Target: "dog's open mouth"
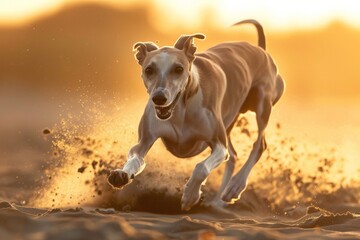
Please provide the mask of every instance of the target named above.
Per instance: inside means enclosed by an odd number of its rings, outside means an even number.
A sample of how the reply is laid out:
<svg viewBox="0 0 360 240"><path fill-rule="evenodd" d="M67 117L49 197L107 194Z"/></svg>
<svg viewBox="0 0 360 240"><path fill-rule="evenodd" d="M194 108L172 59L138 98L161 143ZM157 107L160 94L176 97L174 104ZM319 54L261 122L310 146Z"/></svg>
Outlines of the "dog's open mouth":
<svg viewBox="0 0 360 240"><path fill-rule="evenodd" d="M158 118L162 120L166 120L170 118L172 115L174 109L177 103L179 98L180 98L181 92L181 90L176 96L174 100L168 105L164 107L160 106L155 106L156 114Z"/></svg>

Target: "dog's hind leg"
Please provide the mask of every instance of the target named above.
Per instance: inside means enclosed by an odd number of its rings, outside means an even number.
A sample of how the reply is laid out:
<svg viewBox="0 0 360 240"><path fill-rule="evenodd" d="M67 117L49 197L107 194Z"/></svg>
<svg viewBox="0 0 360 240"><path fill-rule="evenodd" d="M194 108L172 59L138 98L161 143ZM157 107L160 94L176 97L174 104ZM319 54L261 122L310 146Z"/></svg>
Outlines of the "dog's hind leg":
<svg viewBox="0 0 360 240"><path fill-rule="evenodd" d="M256 104L252 110L254 110L256 114L256 119L258 127L258 135L257 139L253 145L252 150L248 159L241 169L238 173L234 175L226 187L222 194L222 200L226 202L233 202L240 198L241 193L246 189L247 179L251 170L261 156L263 152L266 148L266 143L264 133L264 131L268 123L268 122L272 107L272 102L271 98L264 89L258 89L258 90L254 99Z"/></svg>
<svg viewBox="0 0 360 240"><path fill-rule="evenodd" d="M285 83L283 79L280 75L278 75L276 76L276 80L275 84L276 83L275 87L276 91L276 94L274 94L273 105L275 105L281 97L283 94L285 90Z"/></svg>

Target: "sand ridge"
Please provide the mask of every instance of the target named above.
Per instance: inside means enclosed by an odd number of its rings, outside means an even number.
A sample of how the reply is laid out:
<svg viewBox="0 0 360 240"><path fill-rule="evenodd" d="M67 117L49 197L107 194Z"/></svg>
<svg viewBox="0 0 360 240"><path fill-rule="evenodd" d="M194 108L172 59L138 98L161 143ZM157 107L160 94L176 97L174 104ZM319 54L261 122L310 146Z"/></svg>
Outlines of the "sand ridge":
<svg viewBox="0 0 360 240"><path fill-rule="evenodd" d="M225 218L209 211L200 213L172 215L164 215L142 212L127 213L107 208L88 208L47 209L22 207L8 202L0 202L0 224L1 228L0 235L1 239L7 239L14 237L21 239L76 239L76 236L84 236L88 239L212 239L224 237L242 239L280 239L289 235L296 239L358 239L360 235L360 215L350 213L336 214L320 209L312 213L308 213L293 222L287 219L276 217L270 219L251 216L239 216L235 218Z"/></svg>

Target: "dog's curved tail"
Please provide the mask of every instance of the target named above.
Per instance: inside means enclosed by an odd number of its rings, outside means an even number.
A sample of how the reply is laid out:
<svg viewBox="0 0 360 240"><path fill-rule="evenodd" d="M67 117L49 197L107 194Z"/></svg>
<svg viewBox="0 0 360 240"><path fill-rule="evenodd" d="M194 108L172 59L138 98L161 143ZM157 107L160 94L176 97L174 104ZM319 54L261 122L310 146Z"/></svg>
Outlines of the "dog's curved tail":
<svg viewBox="0 0 360 240"><path fill-rule="evenodd" d="M266 50L266 43L265 36L263 28L259 22L253 19L247 19L242 21L241 21L234 24L231 26L234 26L242 24L248 24L246 23L252 24L256 27L258 34L258 46L265 50Z"/></svg>

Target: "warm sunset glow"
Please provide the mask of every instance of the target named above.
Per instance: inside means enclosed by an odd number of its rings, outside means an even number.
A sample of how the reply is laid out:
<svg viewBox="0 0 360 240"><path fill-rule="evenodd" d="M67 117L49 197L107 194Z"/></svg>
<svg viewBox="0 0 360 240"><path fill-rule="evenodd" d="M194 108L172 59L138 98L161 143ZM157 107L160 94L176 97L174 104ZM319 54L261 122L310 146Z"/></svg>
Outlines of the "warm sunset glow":
<svg viewBox="0 0 360 240"><path fill-rule="evenodd" d="M360 16L359 14L360 6L359 2L350 0L340 1L337 0L333 1L319 0L315 1L311 0L295 1L278 0L266 1L257 0L249 1L225 1L217 0L215 6L216 11L213 12L218 15L219 19L228 25L241 19L254 18L262 22L266 22L268 26L274 29L285 30L295 27L296 28L310 28L322 26L330 21L337 19L341 20L353 25L360 27Z"/></svg>
<svg viewBox="0 0 360 240"><path fill-rule="evenodd" d="M220 26L227 26L241 19L254 18L262 22L267 23L267 27L277 30L287 30L290 28L309 28L318 27L334 20L341 20L346 22L351 25L360 26L360 16L358 13L360 8L360 4L354 4L354 1L323 1L325 0L315 1L307 0L296 2L291 2L283 0L263 1L258 0L250 1L223 1L219 0L211 1L196 1L196 4L190 0L182 1L182 4L178 4L172 1L160 0L154 0L156 4L156 9L171 22L168 22L169 28L172 23L179 26L194 27L202 20L203 14L211 13L211 23Z"/></svg>
<svg viewBox="0 0 360 240"><path fill-rule="evenodd" d="M34 0L30 1L22 0L17 0L13 1L0 1L0 23L18 23L23 22L35 16L44 14L48 12L51 12L57 9L63 2L63 0L55 0L51 1L43 0Z"/></svg>
<svg viewBox="0 0 360 240"><path fill-rule="evenodd" d="M360 27L360 3L352 0L336 0L332 1L320 0L317 1L307 0L297 2L282 0L262 1L258 0L250 1L216 0L210 1L202 0L198 1L184 0L180 2L176 1L159 0L155 0L143 2L139 0L133 1L126 0L122 1L108 0L104 1L96 0L79 0L75 1L65 0L55 0L51 1L41 0L34 0L30 1L22 0L17 0L13 1L0 1L0 24L9 23L13 24L22 23L34 17L52 12L67 4L82 3L94 3L109 4L118 7L128 7L134 5L141 5L152 6L154 10L151 19L154 25L166 31L174 27L180 27L194 29L204 22L204 16L211 15L211 20L207 19L209 25L222 26L227 26L241 19L254 18L266 24L268 29L283 31L292 28L302 29L307 28L321 27L331 21L340 20L357 27Z"/></svg>
<svg viewBox="0 0 360 240"><path fill-rule="evenodd" d="M93 3L110 4L116 6L123 6L134 5L140 2L140 0L124 0L120 1L112 0L50 0L52 1L44 0L30 0L32 1L24 0L16 0L12 1L0 1L0 24L21 24L36 17L40 15L48 14L54 12L58 10L65 5L77 4L86 3Z"/></svg>
<svg viewBox="0 0 360 240"><path fill-rule="evenodd" d="M0 239L116 239L289 239L360 239L360 67L360 0L178 0L0 0ZM173 75L154 56L160 52L184 66L180 78L188 82L168 107L154 110L153 97L143 74L144 62L153 61L157 72L169 72L160 79L154 77L153 85L176 85ZM195 48L186 40L182 49L169 50L180 35L202 33L207 36L204 41L192 39L196 50L194 58L188 56ZM261 132L270 109L269 97L278 98L283 85L272 80L276 71L285 81L285 92L271 109L271 115L265 133ZM193 148L192 152L204 143L218 146L212 152L210 147L190 158L176 157L187 153L185 149ZM239 116L225 142L221 131L229 115ZM262 33L257 24L231 25L245 19L256 19L263 27L267 49L261 49ZM137 42L153 42L161 48L158 52L151 48L132 49ZM219 199L234 201L246 180L248 184L237 202L227 205ZM153 120L172 113L172 119L160 121ZM247 171L262 151L261 157L248 175ZM123 170L125 164L131 171L128 175L112 169ZM191 211L181 210L184 201ZM148 58L139 64L139 55ZM121 189L112 187L130 183ZM258 142L258 137L265 137L266 141ZM241 111L247 108L259 113ZM174 156L169 149L177 149Z"/></svg>

